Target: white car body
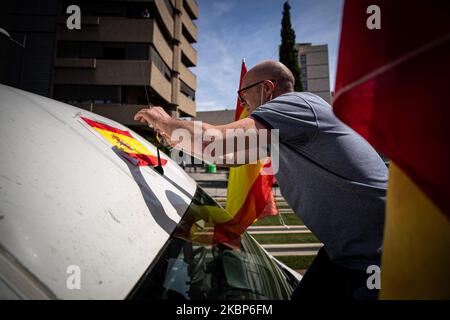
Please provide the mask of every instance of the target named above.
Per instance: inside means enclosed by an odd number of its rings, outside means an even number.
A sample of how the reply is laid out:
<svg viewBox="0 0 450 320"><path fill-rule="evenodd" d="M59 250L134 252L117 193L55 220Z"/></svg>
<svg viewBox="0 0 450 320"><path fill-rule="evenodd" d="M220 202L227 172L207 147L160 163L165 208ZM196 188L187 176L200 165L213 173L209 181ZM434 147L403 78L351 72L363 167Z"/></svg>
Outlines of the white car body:
<svg viewBox="0 0 450 320"><path fill-rule="evenodd" d="M114 299L125 299L141 278L167 241L189 206L197 188L196 182L165 154L161 153L161 157L169 161L164 167L165 175L160 175L151 167L133 167L116 154L109 143L80 119L80 115L128 131L152 153L156 154L155 146L115 121L60 102L6 86L0 85L0 292L4 291L3 298ZM80 288L70 288L73 275L80 272Z"/></svg>

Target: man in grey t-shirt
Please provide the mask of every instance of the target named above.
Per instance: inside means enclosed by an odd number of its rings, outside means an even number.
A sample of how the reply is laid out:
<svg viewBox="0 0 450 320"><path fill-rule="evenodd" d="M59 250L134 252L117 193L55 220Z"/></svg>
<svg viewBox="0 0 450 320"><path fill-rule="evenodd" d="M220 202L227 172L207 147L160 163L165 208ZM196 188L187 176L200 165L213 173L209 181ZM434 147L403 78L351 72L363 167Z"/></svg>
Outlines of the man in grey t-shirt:
<svg viewBox="0 0 450 320"><path fill-rule="evenodd" d="M279 166L276 176L282 194L294 211L324 245L308 270L294 293L292 298L304 298L322 297L365 299L376 298L377 291L368 289L366 283L368 276L366 270L369 265L380 265L380 252L382 245L387 174L387 169L383 161L374 149L359 135L336 118L330 105L314 94L293 91L294 78L291 72L281 63L274 61L266 61L257 65L247 72L243 80L242 88L239 92L240 99L247 104L251 114L248 118L222 126L212 126L204 123L202 129L214 128L218 130L235 129L279 129ZM149 125L169 136L176 128L186 129L194 133L193 123L170 118L161 108L141 110L134 118Z"/></svg>

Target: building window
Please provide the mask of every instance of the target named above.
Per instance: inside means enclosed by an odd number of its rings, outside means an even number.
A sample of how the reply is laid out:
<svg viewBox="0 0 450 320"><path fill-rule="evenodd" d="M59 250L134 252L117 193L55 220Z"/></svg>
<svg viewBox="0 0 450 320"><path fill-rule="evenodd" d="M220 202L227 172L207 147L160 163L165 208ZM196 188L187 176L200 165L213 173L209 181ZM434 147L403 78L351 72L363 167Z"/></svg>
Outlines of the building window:
<svg viewBox="0 0 450 320"><path fill-rule="evenodd" d="M300 57L300 61L301 65L305 65L307 64L306 60L306 56L305 54L301 54Z"/></svg>
<svg viewBox="0 0 450 320"><path fill-rule="evenodd" d="M306 66L302 66L301 69L301 77L305 79L307 78L307 70Z"/></svg>
<svg viewBox="0 0 450 320"><path fill-rule="evenodd" d="M64 102L73 104L80 103L93 103L97 104L116 103L120 103L121 99L121 86L105 85L55 85L54 87L53 98Z"/></svg>
<svg viewBox="0 0 450 320"><path fill-rule="evenodd" d="M59 41L57 47L57 57L60 58L79 58L80 56L80 47L78 42Z"/></svg>
<svg viewBox="0 0 450 320"><path fill-rule="evenodd" d="M182 28L182 33L186 40L190 43L194 43L196 42L192 35L189 32L184 25L183 23Z"/></svg>
<svg viewBox="0 0 450 320"><path fill-rule="evenodd" d="M136 43L136 44L132 43L128 43L125 48L126 49L125 58L125 59L130 60L149 60L149 48L150 44L144 43L145 44L140 43Z"/></svg>
<svg viewBox="0 0 450 320"><path fill-rule="evenodd" d="M194 67L195 66L187 57L183 52L182 50L181 55L181 61L184 66L188 68L190 67Z"/></svg>
<svg viewBox="0 0 450 320"><path fill-rule="evenodd" d="M187 98L193 101L195 101L195 91L189 87L186 83L181 80L180 81L180 92L187 96Z"/></svg>
<svg viewBox="0 0 450 320"><path fill-rule="evenodd" d="M137 2L114 1L102 2L104 1L81 0L62 0L61 10L60 12L62 16L66 15L65 9L72 4L76 4L80 6L83 16L95 16L118 17L130 18L135 19L142 18L147 19L155 17L154 11L154 7L150 1L141 3Z"/></svg>
<svg viewBox="0 0 450 320"><path fill-rule="evenodd" d="M148 60L149 56L148 52L149 44L135 43L97 42L58 41L57 56L59 58L91 58L100 59L123 60Z"/></svg>
<svg viewBox="0 0 450 320"><path fill-rule="evenodd" d="M90 16L114 16L119 17L125 15L125 5L122 3L117 3L111 2L106 5L104 3L84 0L78 1L68 0L64 0L61 9L65 15L65 10L68 6L72 4L76 4L80 6L83 15Z"/></svg>
<svg viewBox="0 0 450 320"><path fill-rule="evenodd" d="M194 14L191 9L187 3L187 1L185 0L183 0L183 6L185 10L189 16L191 20L195 20L196 18Z"/></svg>
<svg viewBox="0 0 450 320"><path fill-rule="evenodd" d="M84 43L78 43L79 49L79 57L82 58L93 58L102 59L104 54L103 51L104 51L101 43L95 42L88 42Z"/></svg>
<svg viewBox="0 0 450 320"><path fill-rule="evenodd" d="M302 86L304 91L307 91L308 89L307 81L302 81Z"/></svg>
<svg viewBox="0 0 450 320"><path fill-rule="evenodd" d="M119 60L124 60L126 55L125 52L125 48L121 47L105 47L103 50L103 57L104 59Z"/></svg>
<svg viewBox="0 0 450 320"><path fill-rule="evenodd" d="M169 68L164 62L159 54L154 47L151 47L150 52L152 64L153 62L157 68L165 77L169 82L171 79L171 72Z"/></svg>
<svg viewBox="0 0 450 320"><path fill-rule="evenodd" d="M174 8L170 0L164 0L166 6L170 13L173 18L174 15Z"/></svg>

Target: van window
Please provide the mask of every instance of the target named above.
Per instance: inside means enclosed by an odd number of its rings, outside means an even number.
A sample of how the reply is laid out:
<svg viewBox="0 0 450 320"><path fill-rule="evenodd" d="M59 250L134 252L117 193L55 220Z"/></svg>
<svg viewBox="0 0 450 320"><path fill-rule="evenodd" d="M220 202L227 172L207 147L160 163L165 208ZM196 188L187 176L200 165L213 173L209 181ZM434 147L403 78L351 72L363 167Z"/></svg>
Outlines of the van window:
<svg viewBox="0 0 450 320"><path fill-rule="evenodd" d="M171 237L135 288L128 297L132 299L180 299L189 300L218 299L223 300L234 299L249 300L268 299L288 299L297 283L280 269L278 265L257 243L253 238L242 230L238 231L239 227L230 225L226 228L219 228L223 222L230 219L229 214L198 186L198 188L190 206Z"/></svg>

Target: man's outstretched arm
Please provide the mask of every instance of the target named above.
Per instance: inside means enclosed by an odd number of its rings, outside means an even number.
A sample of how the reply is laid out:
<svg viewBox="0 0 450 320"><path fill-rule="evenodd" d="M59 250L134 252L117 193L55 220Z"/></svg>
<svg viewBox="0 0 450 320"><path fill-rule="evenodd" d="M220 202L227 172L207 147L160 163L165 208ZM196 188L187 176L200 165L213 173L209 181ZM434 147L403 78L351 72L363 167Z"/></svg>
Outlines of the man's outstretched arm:
<svg viewBox="0 0 450 320"><path fill-rule="evenodd" d="M267 129L267 135L261 135L259 130L267 128L259 122L251 118L247 118L224 125L215 126L210 124L198 121L186 121L170 117L161 107L155 107L140 110L135 116L134 119L142 123L146 123L169 141L174 146L202 159L206 148L213 142L217 142L221 141L223 155L212 155L216 159L227 155L226 167L251 163L259 159L259 152L254 152L256 158L249 156L251 150L256 151L261 146L270 144L270 135ZM245 157L241 157L241 161L237 162L239 152L245 152ZM255 139L252 140L248 135L249 132L254 133ZM237 142L241 137L245 142L240 144ZM184 130L184 134L180 135L178 130ZM231 144L231 151L229 148Z"/></svg>

